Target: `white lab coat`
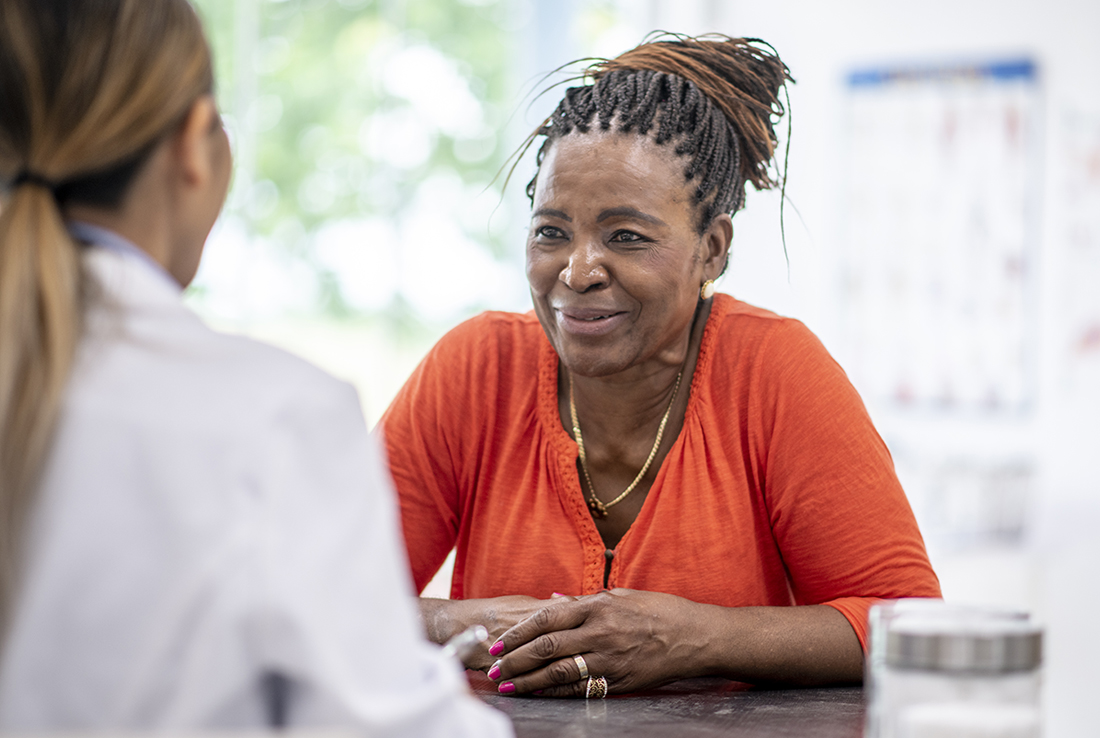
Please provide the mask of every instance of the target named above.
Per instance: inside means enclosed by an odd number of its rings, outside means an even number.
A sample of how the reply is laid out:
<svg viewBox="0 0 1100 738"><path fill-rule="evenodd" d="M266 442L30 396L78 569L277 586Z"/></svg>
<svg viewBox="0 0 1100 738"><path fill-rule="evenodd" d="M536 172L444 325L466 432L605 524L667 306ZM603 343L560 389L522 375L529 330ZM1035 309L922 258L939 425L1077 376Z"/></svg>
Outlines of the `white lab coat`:
<svg viewBox="0 0 1100 738"><path fill-rule="evenodd" d="M353 726L372 736L510 736L508 719L470 696L460 667L423 638L400 536L394 496L377 441L367 434L353 388L281 351L249 340L214 333L181 303L180 289L158 266L116 238L112 245L88 247L84 262L98 285L31 521L24 579L0 665L0 731L91 729L176 730L265 726L270 712L260 680L270 671L290 678L289 725Z"/></svg>

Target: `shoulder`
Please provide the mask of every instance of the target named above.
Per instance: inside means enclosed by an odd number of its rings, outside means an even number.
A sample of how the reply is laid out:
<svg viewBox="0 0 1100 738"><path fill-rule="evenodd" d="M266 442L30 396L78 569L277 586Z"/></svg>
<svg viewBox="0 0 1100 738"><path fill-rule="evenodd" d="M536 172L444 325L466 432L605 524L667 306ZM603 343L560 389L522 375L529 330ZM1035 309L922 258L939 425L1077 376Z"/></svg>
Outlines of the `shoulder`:
<svg viewBox="0 0 1100 738"><path fill-rule="evenodd" d="M715 363L716 370L721 366L743 370L769 368L773 370L791 365L805 365L807 361L835 364L817 337L799 320L779 315L771 311L745 303L727 295L719 294L715 299L704 342L706 351L714 355L708 358Z"/></svg>
<svg viewBox="0 0 1100 738"><path fill-rule="evenodd" d="M858 398L845 373L816 336L800 320L781 316L725 296L713 306L700 355L701 378L698 386L710 405L722 416L744 414L750 418L761 418L779 411L780 407L806 407L828 401L857 405Z"/></svg>
<svg viewBox="0 0 1100 738"><path fill-rule="evenodd" d="M82 258L93 286L76 369L106 383L114 381L117 392L170 389L169 396L182 396L194 403L231 406L265 397L271 402L294 395L346 394L348 387L306 361L283 350L246 337L214 330L184 303L178 286L170 286L166 275L157 273L139 260L103 248L89 247Z"/></svg>
<svg viewBox="0 0 1100 738"><path fill-rule="evenodd" d="M471 429L496 417L525 412L525 408L533 407L540 359L548 342L534 313L485 312L456 326L435 344L399 391L380 422L392 451L396 439L403 434L420 435L428 428L441 429L453 428L454 433L467 438Z"/></svg>
<svg viewBox="0 0 1100 738"><path fill-rule="evenodd" d="M541 326L533 311L525 313L518 313L498 311L487 311L463 322L451 330L441 339L436 348L442 351L468 351L476 349L480 354L487 345L506 350L511 349L525 349L537 345L539 339L543 334Z"/></svg>
<svg viewBox="0 0 1100 738"><path fill-rule="evenodd" d="M481 377L488 373L495 375L531 370L536 365L539 346L546 341L541 325L533 312L519 313L488 311L463 322L445 334L429 352L422 367L427 371L444 370L452 379L466 373Z"/></svg>
<svg viewBox="0 0 1100 738"><path fill-rule="evenodd" d="M171 432L221 435L260 432L281 414L360 413L357 395L352 387L291 353L246 337L218 332L207 326L181 302L154 310L135 310L128 306L107 306L97 312L96 325L83 338L71 381L70 405L74 411L111 415L136 427L158 428L166 417L177 419Z"/></svg>
<svg viewBox="0 0 1100 738"><path fill-rule="evenodd" d="M322 500L346 512L357 505L353 498L382 484L375 473L384 463L374 456L356 389L303 359L281 349L246 337L221 334L206 328L204 340L195 340L191 347L194 363L185 375L172 368L178 386L176 397L159 408L179 421L162 432L153 421L153 433L170 433L181 449L192 449L197 458L217 446L242 479L252 480L261 497L272 504L295 505L293 501ZM148 410L141 412L139 422L149 422Z"/></svg>
<svg viewBox="0 0 1100 738"><path fill-rule="evenodd" d="M277 347L245 337L223 334L207 329L209 368L220 374L220 379L210 378L223 384L226 392L237 393L242 400L270 413L276 413L292 407L304 411L347 406L358 412L357 394L351 385L334 377L306 360Z"/></svg>

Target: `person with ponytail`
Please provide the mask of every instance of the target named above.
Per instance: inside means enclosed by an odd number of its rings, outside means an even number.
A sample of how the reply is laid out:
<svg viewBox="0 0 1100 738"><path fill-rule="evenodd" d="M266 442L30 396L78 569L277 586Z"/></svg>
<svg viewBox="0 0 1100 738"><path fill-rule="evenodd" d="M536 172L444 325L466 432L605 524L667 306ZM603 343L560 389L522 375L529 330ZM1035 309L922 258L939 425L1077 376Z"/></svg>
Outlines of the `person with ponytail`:
<svg viewBox="0 0 1100 738"><path fill-rule="evenodd" d="M879 598L939 597L939 585L886 448L842 370L805 326L713 290L727 264L735 213L744 206L746 182L761 190L784 184L773 168L781 92L790 72L768 44L748 38L661 36L590 68L522 148L543 137L529 190L533 209L525 256L534 312L482 314L453 330L434 347L398 395L381 422L401 503L406 542L417 587L424 588L454 546L456 553L450 600L420 599L430 638L441 641L475 621L489 627L492 645L466 662L487 672L501 693L594 698L640 690L681 678L716 675L743 682L805 685L860 681L869 607Z"/></svg>
<svg viewBox="0 0 1100 738"><path fill-rule="evenodd" d="M230 147L212 96L211 59L198 17L187 0L1 0L0 7L0 437L0 732L234 729L269 726L347 726L380 736L511 736L508 720L471 696L456 660L423 638L400 540L396 503L380 450L366 430L353 389L282 351L208 330L180 301L226 196L231 166Z"/></svg>

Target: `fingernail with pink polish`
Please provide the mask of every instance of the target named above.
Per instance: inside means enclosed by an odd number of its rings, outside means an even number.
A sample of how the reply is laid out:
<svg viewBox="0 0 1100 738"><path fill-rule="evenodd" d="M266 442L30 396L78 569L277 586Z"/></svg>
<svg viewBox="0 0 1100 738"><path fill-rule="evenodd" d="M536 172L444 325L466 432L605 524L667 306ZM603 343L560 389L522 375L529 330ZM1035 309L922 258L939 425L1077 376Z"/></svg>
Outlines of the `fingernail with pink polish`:
<svg viewBox="0 0 1100 738"><path fill-rule="evenodd" d="M561 597L566 596L562 593L558 592L554 592L553 591L552 596L557 597Z"/></svg>
<svg viewBox="0 0 1100 738"><path fill-rule="evenodd" d="M503 652L505 647L502 641L499 640L490 647L489 652L492 656L499 656Z"/></svg>
<svg viewBox="0 0 1100 738"><path fill-rule="evenodd" d="M487 673L488 678L496 682L499 679L501 672L499 664L494 664Z"/></svg>
<svg viewBox="0 0 1100 738"><path fill-rule="evenodd" d="M505 682L500 684L498 688L498 692L503 694L507 694L514 693L516 689L515 685L511 682Z"/></svg>

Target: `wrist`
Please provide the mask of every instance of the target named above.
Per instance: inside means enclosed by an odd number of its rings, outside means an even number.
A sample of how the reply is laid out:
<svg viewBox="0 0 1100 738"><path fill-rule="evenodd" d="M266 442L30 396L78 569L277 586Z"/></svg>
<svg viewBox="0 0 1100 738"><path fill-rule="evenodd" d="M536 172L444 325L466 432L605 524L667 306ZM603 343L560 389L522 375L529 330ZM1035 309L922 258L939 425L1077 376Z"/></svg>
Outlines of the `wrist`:
<svg viewBox="0 0 1100 738"><path fill-rule="evenodd" d="M457 601L445 599L420 597L419 602L420 610L427 638L434 643L442 644L455 635L463 630L465 626L461 622L455 607L461 605L461 601Z"/></svg>
<svg viewBox="0 0 1100 738"><path fill-rule="evenodd" d="M729 638L726 632L727 623L722 621L723 608L711 605L691 602L691 607L683 621L681 650L683 657L677 659L681 664L676 678L690 678L716 676L727 676L729 672Z"/></svg>
<svg viewBox="0 0 1100 738"><path fill-rule="evenodd" d="M644 593L647 603L650 631L648 637L658 650L650 653L661 654L660 658L650 663L650 676L656 684L680 679L712 676L724 673L721 641L715 627L716 617L723 608L695 602L675 595L652 593Z"/></svg>

